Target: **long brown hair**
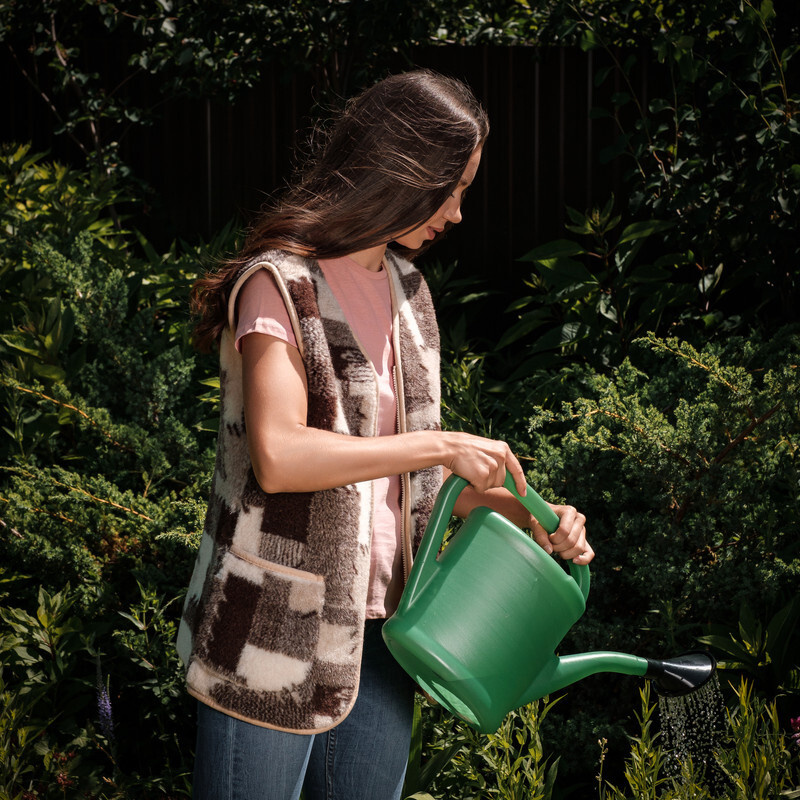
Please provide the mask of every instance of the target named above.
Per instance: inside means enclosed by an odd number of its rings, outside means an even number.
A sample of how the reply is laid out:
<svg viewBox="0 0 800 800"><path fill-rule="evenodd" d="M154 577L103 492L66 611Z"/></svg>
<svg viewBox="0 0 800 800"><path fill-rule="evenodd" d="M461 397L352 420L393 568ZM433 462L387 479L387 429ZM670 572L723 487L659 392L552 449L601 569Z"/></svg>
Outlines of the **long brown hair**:
<svg viewBox="0 0 800 800"><path fill-rule="evenodd" d="M219 337L227 323L227 300L240 267L259 253L278 248L309 258L336 258L384 243L425 223L455 189L472 153L484 143L489 131L488 117L465 84L425 69L389 76L347 103L327 131L319 127L312 153L296 180L256 220L248 232L241 251L218 270L197 281L192 290L192 309L200 318L195 330L195 343L200 350L208 350ZM428 242L416 251L401 249L405 257L412 259L433 243Z"/></svg>

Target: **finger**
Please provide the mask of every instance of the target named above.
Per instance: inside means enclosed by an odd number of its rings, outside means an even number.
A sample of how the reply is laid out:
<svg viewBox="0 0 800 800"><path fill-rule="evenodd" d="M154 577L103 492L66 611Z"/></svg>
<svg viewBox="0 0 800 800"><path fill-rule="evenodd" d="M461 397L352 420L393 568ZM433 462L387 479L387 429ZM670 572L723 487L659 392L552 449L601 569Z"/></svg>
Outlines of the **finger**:
<svg viewBox="0 0 800 800"><path fill-rule="evenodd" d="M576 523L576 526L568 537L557 545L554 545L554 549L563 560L572 560L581 559L588 555L588 561L576 561L576 563L588 563L593 556L593 551L586 538L586 531L584 527ZM583 515L578 515L581 519Z"/></svg>
<svg viewBox="0 0 800 800"><path fill-rule="evenodd" d="M553 553L553 546L550 539L550 536L544 528L531 516L531 521L530 526L533 537L536 542L546 553L551 554Z"/></svg>
<svg viewBox="0 0 800 800"><path fill-rule="evenodd" d="M556 552L562 553L575 546L585 538L585 527L586 517L571 506L558 506L554 509L559 519L559 526L552 535L551 540Z"/></svg>
<svg viewBox="0 0 800 800"><path fill-rule="evenodd" d="M588 544L584 541L578 544L557 552L560 558L566 561L573 561L584 556L587 550Z"/></svg>
<svg viewBox="0 0 800 800"><path fill-rule="evenodd" d="M505 468L503 478L505 478L505 473L506 469L512 475L517 492L523 498L527 492L527 483L523 468L515 455L509 450L505 464Z"/></svg>
<svg viewBox="0 0 800 800"><path fill-rule="evenodd" d="M583 553L577 556L572 559L573 563L580 564L584 565L590 563L593 559L595 555L594 551L588 543L585 543L585 549Z"/></svg>

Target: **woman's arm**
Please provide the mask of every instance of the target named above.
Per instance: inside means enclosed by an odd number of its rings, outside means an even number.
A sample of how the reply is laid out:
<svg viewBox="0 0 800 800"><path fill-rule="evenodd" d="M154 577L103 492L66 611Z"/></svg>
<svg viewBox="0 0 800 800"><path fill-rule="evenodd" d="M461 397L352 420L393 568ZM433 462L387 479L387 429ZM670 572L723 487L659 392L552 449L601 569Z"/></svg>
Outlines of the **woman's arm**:
<svg viewBox="0 0 800 800"><path fill-rule="evenodd" d="M507 471L511 473L520 493L525 491L524 473L518 461L505 443L462 433L431 431L419 431L379 437L359 437L343 435L307 426L307 387L304 366L298 350L280 339L265 334L251 333L242 338L244 408L249 451L256 478L265 492L297 492L321 490L442 464L463 477L479 492L502 485Z"/></svg>
<svg viewBox="0 0 800 800"><path fill-rule="evenodd" d="M521 528L530 529L536 542L548 553L557 553L563 560L571 560L578 564L588 564L594 557L594 552L586 538L586 517L571 506L548 504L560 519L558 529L550 535L511 493L504 488L494 488L482 493L477 492L469 485L460 494L455 505L454 512L457 516L466 517L472 509L478 506L485 506L491 508L504 516Z"/></svg>

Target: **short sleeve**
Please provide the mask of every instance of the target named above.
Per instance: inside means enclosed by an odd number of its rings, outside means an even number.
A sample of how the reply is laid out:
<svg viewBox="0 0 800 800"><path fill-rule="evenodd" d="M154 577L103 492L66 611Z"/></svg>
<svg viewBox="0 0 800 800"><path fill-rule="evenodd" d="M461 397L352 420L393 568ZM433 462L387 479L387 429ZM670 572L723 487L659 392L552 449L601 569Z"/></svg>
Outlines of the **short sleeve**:
<svg viewBox="0 0 800 800"><path fill-rule="evenodd" d="M297 342L283 298L271 274L266 269L260 269L249 278L240 291L237 299L238 311L238 320L235 337L235 348L241 353L241 338L250 333L260 333L274 336L297 348Z"/></svg>

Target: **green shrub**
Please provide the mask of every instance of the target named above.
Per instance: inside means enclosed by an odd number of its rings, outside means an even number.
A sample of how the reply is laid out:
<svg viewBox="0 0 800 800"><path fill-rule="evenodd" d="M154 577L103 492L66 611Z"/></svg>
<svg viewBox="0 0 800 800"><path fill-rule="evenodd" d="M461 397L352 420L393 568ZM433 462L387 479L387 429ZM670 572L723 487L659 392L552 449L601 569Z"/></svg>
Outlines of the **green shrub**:
<svg viewBox="0 0 800 800"><path fill-rule="evenodd" d="M204 514L214 454L208 385L217 373L215 359L197 357L189 344L188 287L211 253L227 245L229 228L210 247L177 245L160 255L140 236L125 229L108 207L123 200L104 182L47 162L24 147L6 147L0 155L5 200L0 228L0 286L4 313L0 336L0 420L0 557L10 577L30 576L15 582L15 607L3 612L3 745L14 770L4 772L5 788L11 797L85 796L86 792L109 798L187 796L194 737L193 705L185 691L174 644L176 625ZM114 732L99 725L97 694L104 694L114 713Z"/></svg>
<svg viewBox="0 0 800 800"><path fill-rule="evenodd" d="M423 720L426 732L425 760L456 747L456 753L442 765L427 794L413 795L422 798L530 800L573 796L586 797L595 792L599 800L761 800L797 797L800 790L800 751L798 741L787 735L778 715L776 704L757 697L751 683L743 680L730 687L731 703L724 715L714 721L713 750L697 749L695 762L689 752L670 749L671 722L661 700L652 701L649 682L639 690L640 711L635 714L635 728L613 753L602 725L594 747L600 746L599 768L587 770L585 779L577 785L557 776L558 767L571 757L571 743L562 739L548 747L541 737L542 724L555 704L546 698L510 714L496 734L482 735L423 702ZM621 756L620 781L612 782L607 773L608 761ZM715 705L719 690L716 685L710 688L705 702ZM555 748L562 753L558 759L544 754ZM564 713L556 706L550 717ZM677 759L677 770L670 765Z"/></svg>
<svg viewBox="0 0 800 800"><path fill-rule="evenodd" d="M565 372L560 388L563 404L558 412L532 414L526 446L534 458L528 478L549 500L566 500L587 513L587 530L597 556L592 565L592 588L585 615L569 635L563 652L609 649L658 658L696 646L696 637L712 632L710 625L736 630L740 605L747 605L757 619L769 619L797 590L800 573L800 422L798 364L800 341L797 329L787 328L766 341L738 337L696 349L683 342L648 337L637 344L629 358L607 376L581 366ZM560 769L584 770L603 721L621 722L620 710L631 706L634 681L598 675L569 689L563 713L550 715L561 727L548 727L546 738L569 737L581 755ZM780 687L762 682L756 688L770 695L797 685L798 663L790 664ZM619 728L608 733L615 750L621 742Z"/></svg>
<svg viewBox="0 0 800 800"><path fill-rule="evenodd" d="M757 328L771 332L795 320L800 286L795 268L800 254L800 128L797 85L791 78L799 46L791 4L732 0L710 3L700 0L594 0L551 4L544 30L536 34L543 42L571 43L598 55L594 84L610 98L591 115L614 122L617 142L599 153L600 162L613 162L623 180L620 201L585 211L567 208L569 239L540 244L521 259L536 265L527 283L530 295L516 298L508 309L516 317L498 343L504 357L503 372L518 377L574 360L617 367L635 337L650 331L701 343L711 336Z"/></svg>
<svg viewBox="0 0 800 800"><path fill-rule="evenodd" d="M110 190L96 187L91 178L29 155L25 147L6 148L0 161L6 194L0 238L0 282L5 313L0 339L0 406L4 435L1 442L0 513L9 534L0 538L0 552L6 565L24 574L34 574L53 591L69 580L75 587L104 585L132 600L137 594L135 575L162 582L167 576L158 567L170 562L169 582L177 589L185 580L192 549L180 546L181 537L190 544L199 529L213 456L213 437L208 431L204 381L215 369L212 359L200 360L191 350L185 298L204 257L203 248L176 248L159 257L144 241L108 220L107 206L118 199Z"/></svg>
<svg viewBox="0 0 800 800"><path fill-rule="evenodd" d="M553 796L559 761L546 756L539 726L555 704L544 699L513 711L507 715L499 729L493 734L480 734L448 713L423 701L423 763L432 762L444 755L444 763L438 763L438 773L432 778L429 790L433 796L455 800L482 800L487 797L502 800L550 800Z"/></svg>
<svg viewBox="0 0 800 800"><path fill-rule="evenodd" d="M640 351L608 377L580 369L574 373L575 399L565 402L549 430L548 486L586 509L603 557L598 564L598 595L607 590L626 602L602 609L608 619L640 600L646 605L673 600L673 622L729 620L744 599L756 612L765 612L796 588L800 553L798 538L800 411L798 407L800 336L797 329L785 329L770 340L735 338L697 350L686 343L651 336L639 343ZM540 440L545 429L539 417L532 419L532 439ZM557 451L551 435L563 430ZM598 597L601 604L612 598Z"/></svg>
<svg viewBox="0 0 800 800"><path fill-rule="evenodd" d="M192 705L183 688L183 679L174 645L176 626L165 602L143 587L141 600L121 616L127 619L112 632L113 619L85 620L77 605L82 595L68 588L54 595L41 588L34 615L19 607L0 609L0 796L15 799L79 797L137 798L190 796Z"/></svg>
<svg viewBox="0 0 800 800"><path fill-rule="evenodd" d="M625 760L624 779L627 786L622 789L604 779L603 763L608 754L605 740L600 740L601 760L598 779L600 800L701 800L717 798L727 800L777 800L799 796L800 756L796 744L786 736L777 717L775 704L755 698L750 684L744 681L733 687L734 702L720 733L719 746L709 758L724 779L717 789L710 789L702 765L694 763L689 759L683 762L680 774L672 778L664 773L665 760L669 753L664 747L663 733L654 726L655 704L651 704L648 689L641 691L641 711L637 716L639 732L629 738L629 754Z"/></svg>
<svg viewBox="0 0 800 800"><path fill-rule="evenodd" d="M20 608L3 608L0 612L0 680L2 695L0 716L0 788L8 798L22 797L22 791L46 786L47 790L33 796L56 797L58 792L80 783L87 790L99 789L99 777L85 757L85 751L92 737L90 718L81 718L80 710L91 706L94 694L93 683L80 668L91 662L93 634L72 611L76 598L65 593L52 595L41 589L35 616Z"/></svg>

